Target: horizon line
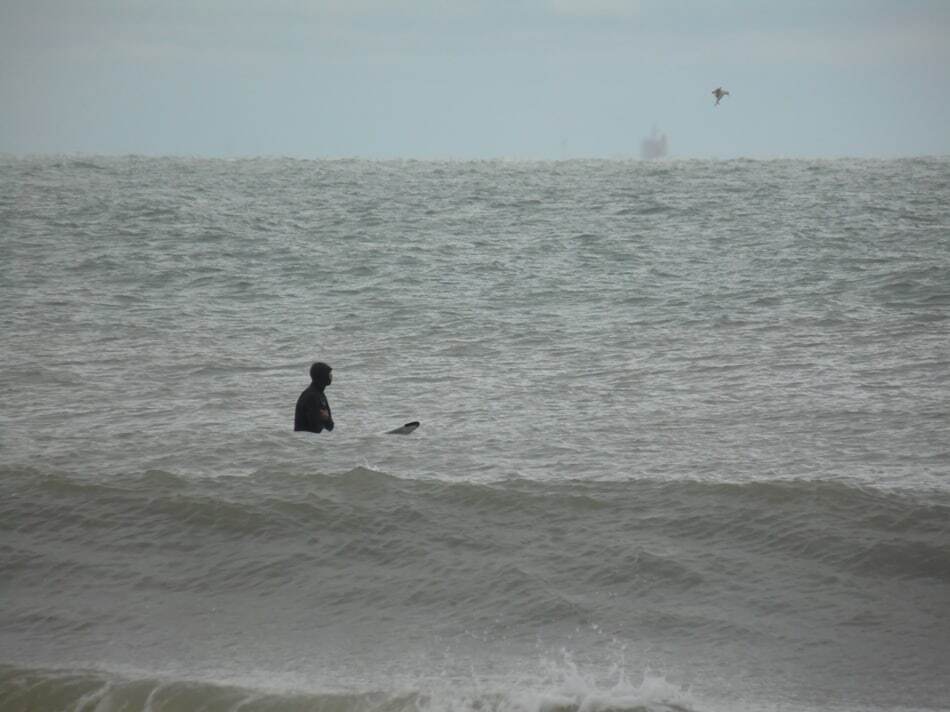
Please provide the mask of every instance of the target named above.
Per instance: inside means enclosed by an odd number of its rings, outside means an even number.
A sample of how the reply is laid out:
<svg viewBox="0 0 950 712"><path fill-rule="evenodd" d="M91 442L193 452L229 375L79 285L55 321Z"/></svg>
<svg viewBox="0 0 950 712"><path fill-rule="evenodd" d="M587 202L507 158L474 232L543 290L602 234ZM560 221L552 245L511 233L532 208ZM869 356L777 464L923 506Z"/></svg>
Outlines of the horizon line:
<svg viewBox="0 0 950 712"><path fill-rule="evenodd" d="M450 162L506 162L565 163L577 161L604 162L671 163L683 161L785 161L804 160L817 161L856 160L881 161L932 159L937 160L950 159L950 154L925 154L860 155L854 154L822 155L748 155L728 156L706 155L676 155L653 158L643 158L634 154L561 156L498 155L492 156L419 156L340 154L312 155L308 156L277 153L219 155L194 153L166 153L59 151L12 151L0 150L0 158L27 159L53 158L88 159L217 160L226 161L277 160L312 161L340 161L445 163Z"/></svg>

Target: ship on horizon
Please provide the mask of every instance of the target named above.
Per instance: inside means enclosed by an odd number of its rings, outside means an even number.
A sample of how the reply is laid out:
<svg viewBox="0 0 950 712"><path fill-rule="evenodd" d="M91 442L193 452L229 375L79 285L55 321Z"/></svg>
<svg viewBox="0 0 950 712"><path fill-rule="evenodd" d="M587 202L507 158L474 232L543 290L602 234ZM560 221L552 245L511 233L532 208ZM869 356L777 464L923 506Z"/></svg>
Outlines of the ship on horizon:
<svg viewBox="0 0 950 712"><path fill-rule="evenodd" d="M666 134L661 134L656 126L654 126L650 136L644 139L641 143L641 159L648 160L663 158L668 154L668 139Z"/></svg>

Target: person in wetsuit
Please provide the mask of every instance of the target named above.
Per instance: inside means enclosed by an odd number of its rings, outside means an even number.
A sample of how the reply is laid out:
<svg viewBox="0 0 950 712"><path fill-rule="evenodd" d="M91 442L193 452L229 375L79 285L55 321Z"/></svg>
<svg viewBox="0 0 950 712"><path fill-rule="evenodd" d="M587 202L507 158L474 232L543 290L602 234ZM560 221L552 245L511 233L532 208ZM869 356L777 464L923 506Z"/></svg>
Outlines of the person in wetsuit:
<svg viewBox="0 0 950 712"><path fill-rule="evenodd" d="M321 362L314 362L310 368L311 384L302 392L297 401L295 410L294 431L306 431L319 433L325 430L332 431L334 427L330 408L323 389L332 383L331 367Z"/></svg>

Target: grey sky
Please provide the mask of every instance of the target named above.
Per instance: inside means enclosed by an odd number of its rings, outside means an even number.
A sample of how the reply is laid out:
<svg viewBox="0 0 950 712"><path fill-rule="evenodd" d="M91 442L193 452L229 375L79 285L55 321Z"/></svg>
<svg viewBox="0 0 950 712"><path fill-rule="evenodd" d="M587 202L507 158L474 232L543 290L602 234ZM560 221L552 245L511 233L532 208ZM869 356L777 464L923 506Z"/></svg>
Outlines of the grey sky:
<svg viewBox="0 0 950 712"><path fill-rule="evenodd" d="M794 2L631 0L77 0L0 0L0 151L16 153L81 152L85 153L219 156L514 157L637 156L640 142L655 125L670 136L671 155L706 157L950 155L950 3L939 0L831 0ZM710 91L720 84L732 92L716 109Z"/></svg>

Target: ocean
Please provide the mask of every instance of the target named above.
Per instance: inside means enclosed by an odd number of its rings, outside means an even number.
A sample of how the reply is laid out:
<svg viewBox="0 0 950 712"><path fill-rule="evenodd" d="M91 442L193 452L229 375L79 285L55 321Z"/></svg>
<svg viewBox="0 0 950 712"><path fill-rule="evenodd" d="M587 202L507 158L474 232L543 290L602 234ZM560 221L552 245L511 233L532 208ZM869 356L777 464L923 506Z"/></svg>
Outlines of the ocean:
<svg viewBox="0 0 950 712"><path fill-rule="evenodd" d="M950 710L950 160L409 161L5 156L0 161L0 705L2 712L285 712L686 712ZM328 394L337 428L319 435L292 432L294 404L316 359L334 367ZM411 419L422 423L410 436L383 434Z"/></svg>

